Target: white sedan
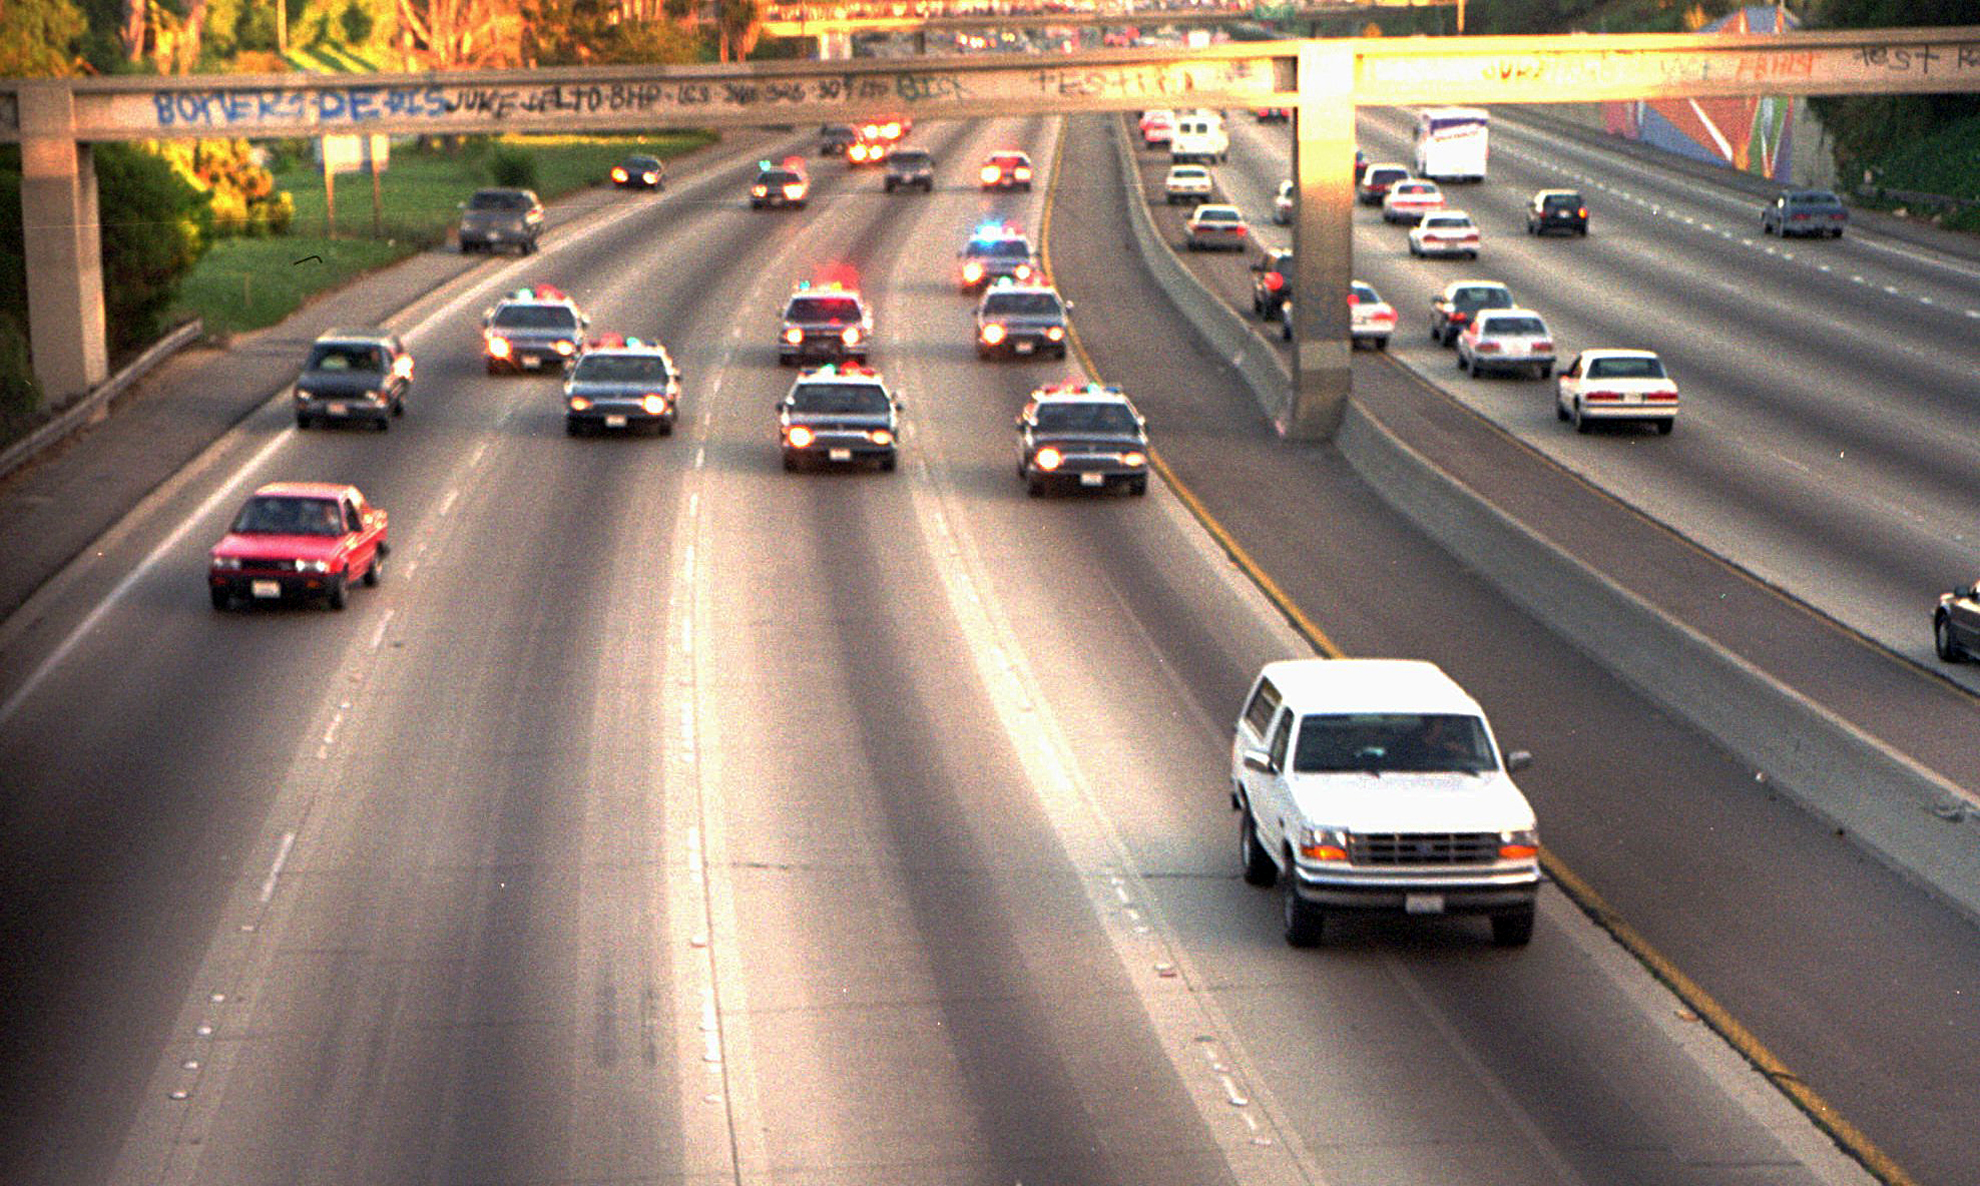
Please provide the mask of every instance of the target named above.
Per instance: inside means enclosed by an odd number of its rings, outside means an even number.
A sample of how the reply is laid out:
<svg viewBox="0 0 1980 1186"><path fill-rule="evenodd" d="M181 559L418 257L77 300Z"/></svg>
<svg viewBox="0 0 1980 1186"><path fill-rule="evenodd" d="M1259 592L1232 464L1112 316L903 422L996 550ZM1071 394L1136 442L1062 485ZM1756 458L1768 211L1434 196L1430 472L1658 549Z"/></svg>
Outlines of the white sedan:
<svg viewBox="0 0 1980 1186"><path fill-rule="evenodd" d="M1210 201L1214 194L1214 180L1210 169L1203 165L1173 165L1169 170L1165 180L1165 191L1167 203L1173 205L1179 202L1198 203Z"/></svg>
<svg viewBox="0 0 1980 1186"><path fill-rule="evenodd" d="M1249 229L1241 211L1235 206L1218 204L1198 205L1185 223L1186 245L1189 250L1223 249L1244 251L1249 241Z"/></svg>
<svg viewBox="0 0 1980 1186"><path fill-rule="evenodd" d="M1428 213L1443 209L1445 198L1440 188L1433 182L1420 179L1407 179L1395 183L1389 187L1382 201L1383 219L1391 223L1415 223Z"/></svg>
<svg viewBox="0 0 1980 1186"><path fill-rule="evenodd" d="M1587 432L1597 420L1634 420L1652 422L1660 433L1671 433L1679 408L1679 391L1654 352L1636 349L1590 349L1577 356L1557 380L1557 417L1573 423L1578 432Z"/></svg>
<svg viewBox="0 0 1980 1186"><path fill-rule="evenodd" d="M1544 379L1551 376L1555 362L1555 349L1551 334L1540 315L1528 308L1479 310L1459 334L1456 341L1457 366L1477 378L1490 371L1529 371L1537 378Z"/></svg>
<svg viewBox="0 0 1980 1186"><path fill-rule="evenodd" d="M1468 213L1463 211L1444 211L1425 214L1420 222L1410 230L1408 237L1410 254L1419 258L1428 256L1478 258L1480 244L1480 230Z"/></svg>
<svg viewBox="0 0 1980 1186"><path fill-rule="evenodd" d="M1280 182L1274 201L1273 222L1279 225L1290 225L1296 206L1296 192L1294 184L1290 179Z"/></svg>
<svg viewBox="0 0 1980 1186"><path fill-rule="evenodd" d="M1348 299L1350 314L1350 344L1355 347L1366 341L1378 350L1386 350L1397 323L1398 316L1394 307L1380 297L1372 285L1355 279L1351 283ZM1290 342L1293 338L1294 301L1289 298L1281 302L1279 309L1283 339Z"/></svg>

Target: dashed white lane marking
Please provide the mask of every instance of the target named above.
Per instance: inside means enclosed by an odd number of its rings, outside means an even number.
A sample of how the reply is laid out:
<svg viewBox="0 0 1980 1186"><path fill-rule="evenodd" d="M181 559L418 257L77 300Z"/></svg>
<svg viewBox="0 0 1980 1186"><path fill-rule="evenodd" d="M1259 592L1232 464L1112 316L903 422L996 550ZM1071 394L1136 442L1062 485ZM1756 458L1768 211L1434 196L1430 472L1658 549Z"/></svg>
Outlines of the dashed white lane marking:
<svg viewBox="0 0 1980 1186"><path fill-rule="evenodd" d="M289 856L296 837L295 832L285 832L280 839L275 857L260 889L259 900L264 905L270 902L277 887L279 877Z"/></svg>
<svg viewBox="0 0 1980 1186"><path fill-rule="evenodd" d="M706 454L706 450L705 446L697 446L693 462L693 469L700 469L704 466Z"/></svg>
<svg viewBox="0 0 1980 1186"><path fill-rule="evenodd" d="M1900 295L1900 291L1897 287L1890 285L1882 285L1882 291L1889 295Z"/></svg>
<svg viewBox="0 0 1980 1186"><path fill-rule="evenodd" d="M445 494L438 510L438 517L447 517L459 496L459 488L452 488Z"/></svg>
<svg viewBox="0 0 1980 1186"><path fill-rule="evenodd" d="M374 652L378 651L382 645L391 620L395 612L394 608L388 608L383 613L370 643L370 650Z"/></svg>
<svg viewBox="0 0 1980 1186"><path fill-rule="evenodd" d="M483 459L486 454L489 447L488 442L484 441L479 445L471 456L470 465L478 465Z"/></svg>

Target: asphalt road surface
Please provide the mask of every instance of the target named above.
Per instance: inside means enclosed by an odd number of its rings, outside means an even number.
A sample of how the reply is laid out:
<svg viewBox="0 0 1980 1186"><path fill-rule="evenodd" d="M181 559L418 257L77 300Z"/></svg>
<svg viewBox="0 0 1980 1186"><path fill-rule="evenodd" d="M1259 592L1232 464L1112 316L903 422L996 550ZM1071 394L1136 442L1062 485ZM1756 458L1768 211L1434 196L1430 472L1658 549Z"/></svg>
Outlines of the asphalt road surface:
<svg viewBox="0 0 1980 1186"><path fill-rule="evenodd" d="M1026 499L1010 418L1032 386L1079 373L1070 363L979 363L950 269L967 229L989 215L1042 224L1048 194L981 195L969 179L990 148L1025 146L1049 172L1062 124L1039 118L917 128L941 161L937 193L882 195L877 174L821 164L808 211L749 212L739 167L702 192L680 187L441 304L406 336L419 359L417 403L390 434L295 430L279 408L255 416L207 463L103 542L104 568L127 574L32 625L0 692L6 825L0 839L0 964L10 1020L0 1179L24 1183L705 1181L943 1183L1844 1183L1862 1173L1561 896L1548 890L1530 949L1492 949L1482 923L1364 924L1319 953L1284 946L1274 899L1241 884L1225 793L1229 721L1256 666L1305 648L1173 497ZM1969 927L1760 789L1748 772L1507 606L1370 497L1335 454L1274 441L1224 367L1199 356L1122 248L1121 181L1098 167L1095 120L1067 124L1052 261L1095 361L1149 410L1156 439L1221 506L1239 493L1308 534L1296 596L1350 651L1435 657L1482 697L1507 743L1541 753L1527 786L1549 841L1600 888L1654 885L1635 902L1694 976L1753 987L1733 1007L1829 1094L1923 1181L1957 1183L1970 1135L1979 956ZM351 479L393 514L393 568L341 614L310 608L214 614L201 589L204 550L249 488L272 478ZM784 473L771 410L792 377L774 361L778 306L795 281L852 270L875 305L878 367L908 403L899 472ZM566 438L554 378L485 376L475 326L494 288L538 280L572 291L596 329L665 340L686 372L682 425L670 439Z"/></svg>

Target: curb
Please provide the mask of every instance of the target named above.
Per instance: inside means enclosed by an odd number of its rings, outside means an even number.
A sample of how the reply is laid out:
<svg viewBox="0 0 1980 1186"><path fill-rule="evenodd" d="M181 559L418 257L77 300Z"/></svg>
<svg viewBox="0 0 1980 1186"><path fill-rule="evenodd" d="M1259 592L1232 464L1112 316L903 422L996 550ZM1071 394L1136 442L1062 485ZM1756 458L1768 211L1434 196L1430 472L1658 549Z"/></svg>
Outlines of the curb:
<svg viewBox="0 0 1980 1186"><path fill-rule="evenodd" d="M84 425L107 415L107 404L162 362L203 335L203 319L197 318L177 328L149 346L135 359L39 428L0 452L0 480L4 478L46 449Z"/></svg>
<svg viewBox="0 0 1980 1186"><path fill-rule="evenodd" d="M1666 613L1508 516L1396 436L1351 398L1335 446L1380 498L1549 629L1665 709L1714 739L1792 800L1847 834L1880 861L1978 924L1980 919L1980 838L1958 826L1977 806L1963 790ZM1153 226L1121 125L1115 122L1116 146L1133 192L1129 224L1157 283L1202 339L1237 370L1262 411L1275 422L1289 392L1289 369L1249 326L1184 267ZM1251 341L1234 342L1233 328Z"/></svg>

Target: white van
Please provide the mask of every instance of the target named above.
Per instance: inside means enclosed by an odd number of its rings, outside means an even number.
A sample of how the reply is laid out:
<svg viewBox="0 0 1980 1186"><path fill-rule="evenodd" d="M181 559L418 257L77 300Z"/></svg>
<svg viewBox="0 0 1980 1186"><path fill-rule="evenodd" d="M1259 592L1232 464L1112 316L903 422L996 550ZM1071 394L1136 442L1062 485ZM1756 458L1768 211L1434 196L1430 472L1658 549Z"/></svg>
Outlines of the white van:
<svg viewBox="0 0 1980 1186"><path fill-rule="evenodd" d="M1539 846L1533 810L1508 775L1531 761L1524 751L1502 755L1479 705L1433 663L1409 660L1314 659L1268 663L1256 678L1235 726L1231 760L1232 804L1239 813L1243 878L1252 885L1281 887L1286 941L1298 947L1320 944L1329 916L1358 912L1430 915L1467 913L1489 915L1494 943L1515 947L1531 941L1540 876Z"/></svg>
<svg viewBox="0 0 1980 1186"><path fill-rule="evenodd" d="M1213 112L1193 111L1178 114L1170 140L1171 164L1186 163L1216 164L1228 160L1229 140L1222 116Z"/></svg>
<svg viewBox="0 0 1980 1186"><path fill-rule="evenodd" d="M1442 181L1484 181L1488 170L1490 115L1482 109L1450 107L1429 109L1418 112L1415 133L1415 176Z"/></svg>

